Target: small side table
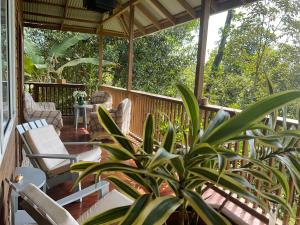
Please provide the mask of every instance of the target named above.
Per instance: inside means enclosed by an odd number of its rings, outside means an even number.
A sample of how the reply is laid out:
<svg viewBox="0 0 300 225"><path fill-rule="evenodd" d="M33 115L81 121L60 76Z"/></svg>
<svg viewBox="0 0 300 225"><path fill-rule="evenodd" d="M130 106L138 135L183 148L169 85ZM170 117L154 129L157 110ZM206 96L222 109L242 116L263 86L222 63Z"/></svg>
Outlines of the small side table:
<svg viewBox="0 0 300 225"><path fill-rule="evenodd" d="M20 175L24 176L23 177L23 178L19 183L15 183L16 188L20 190L21 190L25 187L30 183L31 183L40 188L45 192L46 190L46 177L45 173L41 170L37 168L27 167L17 167L15 171L15 176ZM18 199L19 195L14 191L12 191L11 196L12 216L12 221L15 222L17 218L14 217L16 214L18 210Z"/></svg>
<svg viewBox="0 0 300 225"><path fill-rule="evenodd" d="M80 111L82 111L82 114L84 126L87 130L87 109L90 109L94 106L87 104L82 105L76 104L74 104L75 120L75 128L77 132L78 126L78 122L80 114Z"/></svg>

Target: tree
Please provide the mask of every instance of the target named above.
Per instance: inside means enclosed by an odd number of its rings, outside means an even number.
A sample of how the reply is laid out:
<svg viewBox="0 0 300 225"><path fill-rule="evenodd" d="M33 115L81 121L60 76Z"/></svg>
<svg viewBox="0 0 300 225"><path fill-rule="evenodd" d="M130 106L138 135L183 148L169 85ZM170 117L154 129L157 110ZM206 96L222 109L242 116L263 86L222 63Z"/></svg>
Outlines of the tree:
<svg viewBox="0 0 300 225"><path fill-rule="evenodd" d="M170 29L164 30L148 36L136 39L134 43L134 62L133 85L133 89L153 93L171 96L176 96L177 92L175 88L175 84L181 82L187 82L192 85L194 77L194 72L196 57L196 42L194 42L194 31L198 25L198 21L194 21ZM127 50L127 41L125 40L114 38L105 38L105 58L111 61L118 62L118 66L111 76L106 76L105 81L114 86L126 87L127 79L127 63L128 59Z"/></svg>
<svg viewBox="0 0 300 225"><path fill-rule="evenodd" d="M87 40L91 37L86 34L76 34L75 36L71 37L64 38L61 43L57 43L53 45L47 53L45 58L42 56L41 52L29 38L26 38L24 42L25 58L25 63L24 69L27 76L35 79L39 79L39 78L43 81L51 81L52 78L62 78L62 74L64 69L68 67L72 67L76 66L80 64L87 64L98 65L99 63L98 58L83 58L83 57L71 60L63 64L59 60L60 58L65 57L69 49L77 44L81 41ZM104 60L103 64L104 66L111 65L115 64L108 62Z"/></svg>
<svg viewBox="0 0 300 225"><path fill-rule="evenodd" d="M232 21L232 25L219 69L215 75L216 79L212 79L212 67L217 51L215 50L208 61L206 71L206 86L211 86L211 92L209 96L214 103L225 106L233 106L239 108L243 108L253 102L269 94L266 85L266 77L268 77L273 81L275 90L280 91L299 87L299 61L300 50L299 46L300 20L300 2L296 0L263 0L246 6L236 11Z"/></svg>

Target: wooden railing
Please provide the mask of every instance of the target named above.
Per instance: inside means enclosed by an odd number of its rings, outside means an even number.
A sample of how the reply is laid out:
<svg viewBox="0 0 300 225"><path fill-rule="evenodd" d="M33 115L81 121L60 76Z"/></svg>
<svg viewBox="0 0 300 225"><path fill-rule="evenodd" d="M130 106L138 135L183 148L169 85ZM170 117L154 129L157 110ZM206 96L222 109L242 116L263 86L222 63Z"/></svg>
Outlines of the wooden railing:
<svg viewBox="0 0 300 225"><path fill-rule="evenodd" d="M147 113L151 113L156 117L154 121L159 121L160 125L156 124L155 128L156 134L156 138L160 140L163 138L159 135L159 131L162 130L162 124L167 120L160 118L164 115L168 116L173 123L180 122L184 124L188 122L186 113L184 110L182 101L179 99L141 92L139 91L127 91L125 89L107 86L102 86L101 90L108 92L113 96L113 107L115 107L125 98L129 98L132 102L131 131L142 138L143 132L143 125L147 115ZM208 105L200 105L202 118L203 118L203 127L206 128L210 120L221 109L222 109L228 112L233 116L241 111L240 110L207 104ZM249 155L249 148L247 140L242 142L231 142L226 146L236 152L240 152L244 155ZM300 209L297 195L294 189L294 185L291 178L289 182L290 186L290 202L296 210L297 216L300 217ZM288 213L283 213L280 218L283 225L292 224L300 225L300 220L292 222ZM251 183L255 185L258 190L262 184L261 181L253 180L253 177L249 175L248 178ZM298 126L297 120L287 120L287 126ZM228 168L236 168L238 162L234 161L227 165ZM278 165L277 161L276 163L273 159L269 161L269 165ZM254 204L252 205L253 215L258 206ZM277 125L281 126L282 122L282 118L278 118ZM267 222L263 212L260 219ZM280 168L283 172L285 169L283 165L279 165ZM278 196L281 192L277 192Z"/></svg>
<svg viewBox="0 0 300 225"><path fill-rule="evenodd" d="M116 108L121 101L125 98L129 98L132 102L131 123L130 131L140 137L143 137L143 125L146 119L147 113L152 113L155 117L156 124L155 125L155 135L158 140L162 140L161 132L167 124L168 118L176 125L183 124L186 126L188 123L188 119L183 107L183 102L179 99L137 91L128 91L125 89L107 86L101 86L101 90L110 93L113 98L113 108ZM64 115L73 115L73 101L72 93L76 90L85 90L85 86L76 84L52 84L28 83L25 85L29 86L29 90L36 101L50 101L55 102L58 109L62 111ZM207 127L210 120L221 109L222 109L228 112L233 116L241 111L240 110L213 105L208 104L206 105L200 105L201 111L201 115L203 119L203 128ZM300 207L299 196L295 193L295 187L291 178L289 181L290 189L290 197L289 201L296 211L298 219L300 216ZM234 142L228 143L227 147L235 152L239 152L245 155L249 155L249 148L247 140L242 142ZM291 221L288 213L283 213L280 218L283 225L292 224L300 225L300 220ZM259 189L262 185L261 181L253 180L253 177L249 175L247 179ZM298 126L297 120L287 120L287 126ZM234 161L227 165L228 168L235 168L239 165ZM278 165L278 162L273 159L269 161L269 165ZM281 126L282 122L282 118L278 118L278 126ZM251 206L254 211L259 207L255 204ZM285 169L283 165L279 165L280 168L283 172ZM262 213L261 220L266 220ZM184 125L181 129L185 129ZM281 192L277 192L278 196Z"/></svg>
<svg viewBox="0 0 300 225"><path fill-rule="evenodd" d="M40 83L32 82L30 83L25 83L25 90L29 91L32 95L35 101L40 102L54 102L56 106L57 109L61 111L63 115L74 115L73 105L74 103L73 92L77 90L85 90L85 85L81 84L68 84L46 83Z"/></svg>

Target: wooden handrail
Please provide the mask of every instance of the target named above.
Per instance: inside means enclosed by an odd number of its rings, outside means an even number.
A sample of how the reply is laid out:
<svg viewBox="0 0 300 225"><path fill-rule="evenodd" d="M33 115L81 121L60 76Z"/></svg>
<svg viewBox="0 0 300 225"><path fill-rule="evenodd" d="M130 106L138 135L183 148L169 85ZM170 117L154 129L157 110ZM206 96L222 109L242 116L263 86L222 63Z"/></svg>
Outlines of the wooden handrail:
<svg viewBox="0 0 300 225"><path fill-rule="evenodd" d="M82 84L77 84L69 83L65 84L57 83L50 83L30 82L26 82L25 85L25 91L27 88L32 95L35 101L40 102L54 102L56 106L57 109L61 111L63 115L74 115L73 108L74 101L73 96L73 92L77 90L82 90L82 91L86 89L86 85Z"/></svg>

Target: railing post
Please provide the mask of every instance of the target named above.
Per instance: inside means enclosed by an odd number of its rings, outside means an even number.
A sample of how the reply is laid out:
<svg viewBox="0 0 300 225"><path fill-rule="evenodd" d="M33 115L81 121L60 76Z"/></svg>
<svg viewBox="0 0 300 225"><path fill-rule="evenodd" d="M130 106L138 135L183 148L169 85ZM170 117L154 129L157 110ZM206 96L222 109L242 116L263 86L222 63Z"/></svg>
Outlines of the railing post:
<svg viewBox="0 0 300 225"><path fill-rule="evenodd" d="M198 100L202 98L203 92L204 78L204 74L205 58L207 41L209 20L211 7L211 0L203 0L201 6L200 26L199 33L198 49L197 58L196 72L195 81L195 86L194 93Z"/></svg>
<svg viewBox="0 0 300 225"><path fill-rule="evenodd" d="M34 84L33 85L33 97L34 101L38 102L39 100L39 86L38 86Z"/></svg>
<svg viewBox="0 0 300 225"><path fill-rule="evenodd" d="M133 50L134 34L134 21L135 11L135 7L133 4L133 0L130 0L130 10L129 29L129 37L128 56L128 74L127 89L129 92L132 88L132 84L133 68L134 48Z"/></svg>
<svg viewBox="0 0 300 225"><path fill-rule="evenodd" d="M100 25L99 40L99 65L98 78L100 85L102 84L103 74L103 55L104 45L103 28L103 24Z"/></svg>

